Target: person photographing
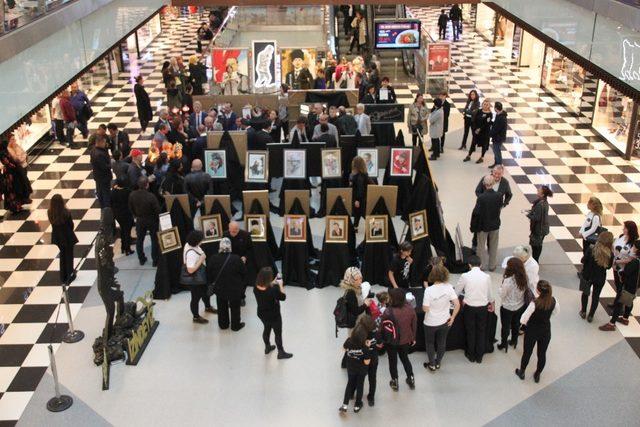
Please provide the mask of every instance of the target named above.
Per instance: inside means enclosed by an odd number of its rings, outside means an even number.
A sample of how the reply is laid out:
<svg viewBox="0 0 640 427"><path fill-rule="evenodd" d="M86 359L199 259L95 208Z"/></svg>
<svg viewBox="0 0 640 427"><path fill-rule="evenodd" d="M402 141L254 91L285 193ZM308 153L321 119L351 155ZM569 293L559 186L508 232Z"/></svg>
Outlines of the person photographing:
<svg viewBox="0 0 640 427"><path fill-rule="evenodd" d="M286 299L283 282L279 275L274 281L273 274L271 267L264 267L258 273L254 293L257 304L257 315L263 324L264 328L262 336L265 346L265 354L271 353L274 349L278 348L278 359L287 359L293 357L293 354L287 353L284 349L282 341L282 319L280 309L280 302ZM270 343L270 337L272 329L275 336L275 346Z"/></svg>

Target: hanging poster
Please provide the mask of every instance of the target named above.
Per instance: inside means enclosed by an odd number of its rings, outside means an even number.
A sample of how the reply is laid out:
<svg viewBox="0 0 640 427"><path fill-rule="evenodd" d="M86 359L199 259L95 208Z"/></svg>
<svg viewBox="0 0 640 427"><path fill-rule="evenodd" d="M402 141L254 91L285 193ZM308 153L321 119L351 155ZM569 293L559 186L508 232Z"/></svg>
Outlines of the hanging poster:
<svg viewBox="0 0 640 427"><path fill-rule="evenodd" d="M253 87L258 92L263 93L277 90L279 83L279 77L276 73L276 41L252 41L253 74Z"/></svg>
<svg viewBox="0 0 640 427"><path fill-rule="evenodd" d="M447 43L429 43L427 46L427 75L448 74L450 70L451 56L450 43L446 42Z"/></svg>
<svg viewBox="0 0 640 427"><path fill-rule="evenodd" d="M291 89L298 90L313 89L313 82L316 77L316 62L318 55L316 48L285 48L280 51L281 59L281 68L282 82L288 85Z"/></svg>
<svg viewBox="0 0 640 427"><path fill-rule="evenodd" d="M226 78L236 78L239 80L238 91L241 93L250 93L249 56L249 49L213 49L212 51L212 81L220 86Z"/></svg>

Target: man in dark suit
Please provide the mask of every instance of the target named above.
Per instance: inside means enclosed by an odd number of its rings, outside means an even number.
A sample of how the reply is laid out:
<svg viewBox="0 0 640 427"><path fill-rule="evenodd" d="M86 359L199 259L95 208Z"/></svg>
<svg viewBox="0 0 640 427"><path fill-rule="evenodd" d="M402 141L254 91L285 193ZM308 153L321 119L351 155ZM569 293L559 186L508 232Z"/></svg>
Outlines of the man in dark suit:
<svg viewBox="0 0 640 427"><path fill-rule="evenodd" d="M237 116L233 111L231 102L224 105L223 110L218 116L218 120L222 125L224 131L230 131L237 130L237 126L236 122Z"/></svg>
<svg viewBox="0 0 640 427"><path fill-rule="evenodd" d="M503 208L507 206L512 198L513 197L508 180L503 177L504 169L502 165L497 165L492 168L491 176L494 178L494 183L492 188L501 195L502 199L502 206ZM475 191L476 196L479 197L485 190L483 183L483 179L481 179L476 188Z"/></svg>
<svg viewBox="0 0 640 427"><path fill-rule="evenodd" d="M165 109L164 109L159 112L159 119L157 123L155 124L154 129L154 133L157 133L161 125L163 124L167 126L170 131L171 127L169 120L169 115L167 110Z"/></svg>
<svg viewBox="0 0 640 427"><path fill-rule="evenodd" d="M255 260L253 254L253 244L251 236L249 232L240 229L239 225L236 221L232 221L229 223L228 230L223 235L230 240L232 247L232 253L238 255L247 268L249 272L255 274ZM252 287L253 283L249 283L250 275L247 275L245 285ZM245 295L243 289L242 298L242 306L245 306Z"/></svg>
<svg viewBox="0 0 640 427"><path fill-rule="evenodd" d="M204 203L204 196L209 193L211 185L211 178L203 169L202 161L199 159L193 159L191 167L191 172L186 175L184 183L185 187L185 192L194 199L196 206L199 207Z"/></svg>
<svg viewBox="0 0 640 427"><path fill-rule="evenodd" d="M444 119L443 134L441 138L441 153L444 153L444 146L446 134L448 131L449 118L450 114L451 104L447 100L448 94L446 91L439 94L439 97L442 101L442 107L444 115Z"/></svg>
<svg viewBox="0 0 640 427"><path fill-rule="evenodd" d="M95 138L95 147L92 149L90 157L93 173L93 177L96 184L96 194L101 208L110 207L110 190L112 177L111 162L106 146L106 138L103 136L99 136Z"/></svg>
<svg viewBox="0 0 640 427"><path fill-rule="evenodd" d="M136 234L137 238L136 245L136 251L139 259L140 265L144 265L147 260L144 250L144 241L147 231L150 235L153 266L157 266L159 254L159 247L157 239L157 234L159 226L159 215L161 211L157 197L148 190L149 186L149 182L146 176L141 176L138 180L137 185L138 189L132 192L129 197L129 208L136 220Z"/></svg>
<svg viewBox="0 0 640 427"><path fill-rule="evenodd" d="M129 137L127 133L119 131L117 125L113 123L109 123L107 126L107 130L109 134L109 147L113 155L114 151L119 151L122 155L123 159L128 156L131 148Z"/></svg>
<svg viewBox="0 0 640 427"><path fill-rule="evenodd" d="M483 178L484 192L478 196L471 218L470 229L472 232L477 233L477 251L482 261L483 270L495 271L497 262L497 251L499 239L500 215L503 204L503 196L499 193L494 191L493 187L495 182L493 176L489 175Z"/></svg>
<svg viewBox="0 0 640 427"><path fill-rule="evenodd" d="M316 103L313 108L309 113L307 117L306 130L307 130L306 135L312 135L315 127L319 122L320 117L324 112L322 104Z"/></svg>
<svg viewBox="0 0 640 427"><path fill-rule="evenodd" d="M207 117L207 113L202 110L202 106L199 101L195 101L193 105L194 112L191 113L189 117L189 129L192 134L197 134L199 129L200 125L204 125L205 118Z"/></svg>
<svg viewBox="0 0 640 427"><path fill-rule="evenodd" d="M288 72L285 78L286 84L291 88L297 90L307 90L312 88L313 78L304 61L304 52L300 49L294 49L290 55L292 71Z"/></svg>
<svg viewBox="0 0 640 427"><path fill-rule="evenodd" d="M244 296L246 284L246 267L238 255L232 252L232 244L228 238L224 238L220 241L219 248L219 253L212 256L207 260L207 278L210 283L216 282L216 293L218 312L218 324L221 329L228 329L230 325L232 331L238 331L244 327L245 323L241 321L241 307Z"/></svg>

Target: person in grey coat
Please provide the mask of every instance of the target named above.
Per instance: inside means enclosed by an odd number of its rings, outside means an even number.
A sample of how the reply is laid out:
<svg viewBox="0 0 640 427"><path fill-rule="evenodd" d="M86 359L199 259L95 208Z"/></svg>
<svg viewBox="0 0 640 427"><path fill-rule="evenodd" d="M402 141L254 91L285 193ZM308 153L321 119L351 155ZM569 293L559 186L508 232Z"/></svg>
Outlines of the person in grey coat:
<svg viewBox="0 0 640 427"><path fill-rule="evenodd" d="M532 207L528 212L527 215L530 221L530 238L529 243L532 248L532 255L536 262L539 262L539 258L541 254L544 237L549 234L549 218L548 214L549 210L548 197L552 197L553 193L548 186L544 185L537 190L538 198L533 202Z"/></svg>
<svg viewBox="0 0 640 427"><path fill-rule="evenodd" d="M430 160L437 160L442 151L441 145L441 141L444 131L444 113L442 109L443 102L439 97L434 100L434 106L428 118L429 126L429 133L432 143L432 149L433 153L430 158Z"/></svg>

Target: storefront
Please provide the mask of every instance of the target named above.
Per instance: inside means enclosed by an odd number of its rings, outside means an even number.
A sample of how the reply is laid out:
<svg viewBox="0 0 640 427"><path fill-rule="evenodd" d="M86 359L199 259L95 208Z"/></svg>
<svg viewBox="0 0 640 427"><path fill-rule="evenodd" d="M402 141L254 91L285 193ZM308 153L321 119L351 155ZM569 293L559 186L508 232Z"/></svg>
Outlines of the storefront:
<svg viewBox="0 0 640 427"><path fill-rule="evenodd" d="M639 153L637 151L638 138L631 135L633 124L637 119L637 116L634 121L634 103L632 99L625 96L605 82L600 80L598 87L593 122L593 127L614 146L623 153L627 153L628 144L632 144L631 155L636 157Z"/></svg>
<svg viewBox="0 0 640 427"><path fill-rule="evenodd" d="M496 13L493 9L481 3L477 5L477 10L475 28L478 33L493 44L496 27Z"/></svg>
<svg viewBox="0 0 640 427"><path fill-rule="evenodd" d="M540 84L542 68L544 62L545 50L545 44L526 31L522 31L522 35L520 44L519 55L517 64L521 69L527 73L533 82Z"/></svg>
<svg viewBox="0 0 640 427"><path fill-rule="evenodd" d="M161 31L161 23L160 14L156 15L127 38L127 46L129 54L135 54L139 55L155 38Z"/></svg>
<svg viewBox="0 0 640 427"><path fill-rule="evenodd" d="M547 47L544 65L542 71L542 79L541 86L549 91L560 99L572 112L579 113L582 101L585 77L585 70L552 48Z"/></svg>
<svg viewBox="0 0 640 427"><path fill-rule="evenodd" d="M497 22L495 34L494 45L498 48L497 50L502 53L505 58L510 59L514 59L513 56L514 36L516 27L515 24L504 16L498 14L497 18Z"/></svg>
<svg viewBox="0 0 640 427"><path fill-rule="evenodd" d="M476 8L477 10L476 4L472 4L466 3L461 5L462 15L463 22L471 24L475 24Z"/></svg>

